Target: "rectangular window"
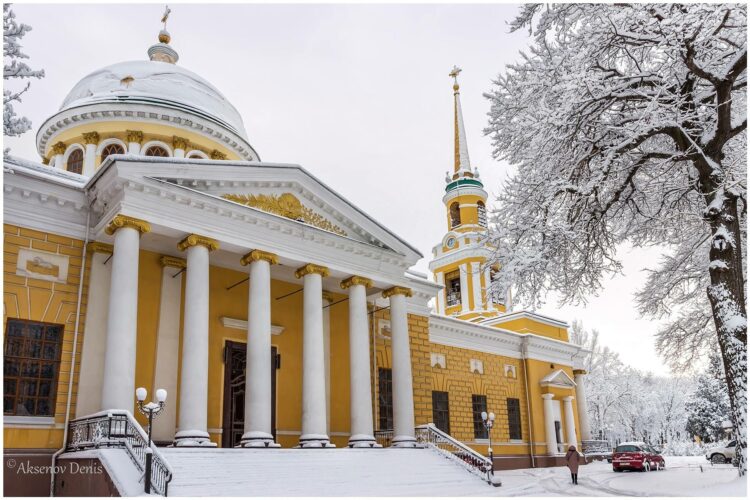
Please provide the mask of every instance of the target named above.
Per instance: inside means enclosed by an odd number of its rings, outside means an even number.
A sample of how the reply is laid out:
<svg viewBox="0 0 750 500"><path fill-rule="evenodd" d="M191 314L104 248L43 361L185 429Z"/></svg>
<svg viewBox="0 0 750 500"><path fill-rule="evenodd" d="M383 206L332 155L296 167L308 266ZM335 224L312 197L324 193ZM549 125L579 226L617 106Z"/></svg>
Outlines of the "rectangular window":
<svg viewBox="0 0 750 500"><path fill-rule="evenodd" d="M445 291L446 295L446 303L448 307L460 304L461 302L461 292L460 271L455 271L446 274L445 279L446 287Z"/></svg>
<svg viewBox="0 0 750 500"><path fill-rule="evenodd" d="M385 368L378 368L379 406L379 430L393 430L393 411L392 388L392 373L391 369Z"/></svg>
<svg viewBox="0 0 750 500"><path fill-rule="evenodd" d="M472 395L472 406L474 429L474 435L475 439L488 439L488 432L486 427L482 418L482 412L487 412L487 399L485 395Z"/></svg>
<svg viewBox="0 0 750 500"><path fill-rule="evenodd" d="M449 399L448 396L448 392L438 391L433 391L432 394L433 416L433 422L437 428L450 435Z"/></svg>
<svg viewBox="0 0 750 500"><path fill-rule="evenodd" d="M6 325L4 360L4 415L29 416L53 416L54 412L64 327L59 325L14 319L8 319Z"/></svg>
<svg viewBox="0 0 750 500"><path fill-rule="evenodd" d="M507 408L509 428L509 435L511 440L522 440L521 425L521 420L520 403L519 399L513 398L507 398Z"/></svg>

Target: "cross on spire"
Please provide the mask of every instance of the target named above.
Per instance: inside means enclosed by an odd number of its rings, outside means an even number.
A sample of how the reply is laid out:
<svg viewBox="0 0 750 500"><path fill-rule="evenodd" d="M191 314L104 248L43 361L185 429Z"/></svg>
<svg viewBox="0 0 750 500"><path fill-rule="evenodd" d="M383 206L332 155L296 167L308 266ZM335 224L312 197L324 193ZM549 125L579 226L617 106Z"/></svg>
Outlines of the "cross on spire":
<svg viewBox="0 0 750 500"><path fill-rule="evenodd" d="M168 18L171 12L171 9L166 4L164 13L162 17L161 21L163 24L163 29L166 30Z"/></svg>
<svg viewBox="0 0 750 500"><path fill-rule="evenodd" d="M462 69L455 65L454 65L449 75L451 77L454 79L454 85L453 87L455 91L458 91L459 86L458 83L457 78Z"/></svg>

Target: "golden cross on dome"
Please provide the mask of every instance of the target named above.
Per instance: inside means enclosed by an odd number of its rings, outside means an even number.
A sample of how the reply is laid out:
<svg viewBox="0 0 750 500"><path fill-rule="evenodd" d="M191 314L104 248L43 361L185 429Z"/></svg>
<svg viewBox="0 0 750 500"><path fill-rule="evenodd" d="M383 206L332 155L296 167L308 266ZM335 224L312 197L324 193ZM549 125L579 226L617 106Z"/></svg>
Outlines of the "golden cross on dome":
<svg viewBox="0 0 750 500"><path fill-rule="evenodd" d="M450 73L449 72L449 76L454 78L454 85L453 87L456 92L459 88L457 78L459 74L462 70L458 66L454 65Z"/></svg>
<svg viewBox="0 0 750 500"><path fill-rule="evenodd" d="M170 10L167 4L165 7L165 10L162 18L161 21L164 25L164 29L166 30L167 21L169 16L171 12L171 8Z"/></svg>

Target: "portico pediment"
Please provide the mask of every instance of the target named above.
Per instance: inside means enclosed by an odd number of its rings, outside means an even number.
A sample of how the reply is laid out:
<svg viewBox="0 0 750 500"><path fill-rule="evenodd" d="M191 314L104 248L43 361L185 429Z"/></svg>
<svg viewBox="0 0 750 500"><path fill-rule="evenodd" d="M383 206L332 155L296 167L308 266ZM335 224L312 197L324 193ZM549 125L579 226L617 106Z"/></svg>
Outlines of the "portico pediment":
<svg viewBox="0 0 750 500"><path fill-rule="evenodd" d="M540 385L543 387L553 387L571 389L576 387L576 382L561 369L559 369L551 372L540 380Z"/></svg>

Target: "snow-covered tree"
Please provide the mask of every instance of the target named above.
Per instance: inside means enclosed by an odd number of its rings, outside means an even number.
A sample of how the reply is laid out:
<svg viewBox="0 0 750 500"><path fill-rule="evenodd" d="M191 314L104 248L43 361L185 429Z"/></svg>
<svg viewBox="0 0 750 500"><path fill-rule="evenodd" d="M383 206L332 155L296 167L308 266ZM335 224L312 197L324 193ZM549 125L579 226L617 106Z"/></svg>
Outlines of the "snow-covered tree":
<svg viewBox="0 0 750 500"><path fill-rule="evenodd" d="M30 81L20 90L8 90L9 79L41 78L45 75L43 70L33 70L21 60L29 57L21 51L20 39L33 28L27 25L16 21L11 5L6 3L3 7L4 13L4 73L5 87L3 91L4 113L4 136L18 136L32 128L29 118L17 116L13 106L13 102L21 102L21 96L30 88Z"/></svg>
<svg viewBox="0 0 750 500"><path fill-rule="evenodd" d="M693 436L699 436L703 442L716 442L725 437L723 422L729 419L730 410L729 399L726 387L724 372L720 357L714 354L710 356L708 369L698 377L698 388L691 395L686 405L687 413L686 430Z"/></svg>
<svg viewBox="0 0 750 500"><path fill-rule="evenodd" d="M746 231L746 65L747 35L746 4L694 4L526 4L510 28L535 30L532 46L519 63L508 66L487 96L491 100L490 122L486 132L492 137L495 157L517 165L517 173L506 180L494 220L493 243L497 249L496 261L502 264L498 287L513 285L516 299L536 306L549 291L557 292L564 303L579 303L601 289L602 279L622 270L616 251L625 244L656 247L664 253L661 261L648 263L649 279L636 300L642 313L667 321L657 340L662 352L682 361L716 340L721 350L731 403L741 475L746 472L746 327L745 280L742 248Z"/></svg>

